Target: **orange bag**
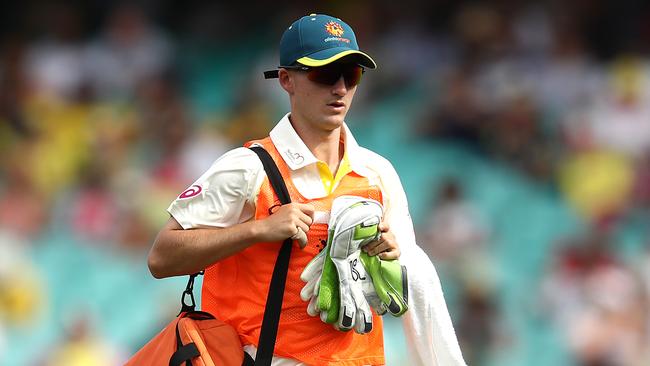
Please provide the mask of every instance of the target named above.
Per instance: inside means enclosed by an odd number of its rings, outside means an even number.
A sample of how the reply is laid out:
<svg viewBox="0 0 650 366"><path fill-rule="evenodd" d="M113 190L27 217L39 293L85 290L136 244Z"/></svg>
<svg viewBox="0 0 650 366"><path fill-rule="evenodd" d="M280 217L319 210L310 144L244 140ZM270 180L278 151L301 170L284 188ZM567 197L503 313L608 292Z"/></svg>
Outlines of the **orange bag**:
<svg viewBox="0 0 650 366"><path fill-rule="evenodd" d="M238 336L235 329L206 312L196 311L182 313L141 349L127 362L125 366L159 366L163 365L178 366L184 365L201 366L239 366L244 365L245 356Z"/></svg>
<svg viewBox="0 0 650 366"><path fill-rule="evenodd" d="M182 309L179 315L130 359L124 366L252 366L255 362L248 354L244 352L238 335L233 327L216 318L209 313L201 311L195 311L195 301L193 293L194 278L202 272L190 276L186 289L181 298ZM186 295L190 297L191 304L186 304L185 299Z"/></svg>

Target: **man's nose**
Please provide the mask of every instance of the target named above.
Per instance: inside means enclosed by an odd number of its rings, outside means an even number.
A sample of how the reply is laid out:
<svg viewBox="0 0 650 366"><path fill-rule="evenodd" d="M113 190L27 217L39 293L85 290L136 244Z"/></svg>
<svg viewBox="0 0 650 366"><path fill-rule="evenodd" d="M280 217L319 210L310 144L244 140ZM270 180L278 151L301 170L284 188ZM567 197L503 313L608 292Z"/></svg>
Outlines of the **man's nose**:
<svg viewBox="0 0 650 366"><path fill-rule="evenodd" d="M343 75L341 75L338 80L332 87L332 94L342 96L346 95L348 91Z"/></svg>

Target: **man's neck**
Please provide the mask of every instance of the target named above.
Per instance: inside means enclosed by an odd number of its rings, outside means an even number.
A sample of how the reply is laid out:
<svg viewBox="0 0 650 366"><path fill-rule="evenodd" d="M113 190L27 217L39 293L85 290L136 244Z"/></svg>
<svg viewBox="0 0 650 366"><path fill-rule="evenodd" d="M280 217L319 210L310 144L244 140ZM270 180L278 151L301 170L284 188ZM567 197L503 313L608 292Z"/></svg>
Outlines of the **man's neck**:
<svg viewBox="0 0 650 366"><path fill-rule="evenodd" d="M338 128L330 131L311 128L307 124L297 123L290 116L290 120L294 129L305 144L318 160L322 161L328 165L333 175L337 170L344 153L344 147L341 141L341 135L343 127Z"/></svg>

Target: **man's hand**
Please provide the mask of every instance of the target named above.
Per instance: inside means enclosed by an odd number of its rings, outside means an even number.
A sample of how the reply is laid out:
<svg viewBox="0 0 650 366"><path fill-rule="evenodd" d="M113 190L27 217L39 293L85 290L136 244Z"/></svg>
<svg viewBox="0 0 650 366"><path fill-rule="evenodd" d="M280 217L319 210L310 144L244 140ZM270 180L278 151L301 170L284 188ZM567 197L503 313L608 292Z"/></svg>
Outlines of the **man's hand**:
<svg viewBox="0 0 650 366"><path fill-rule="evenodd" d="M313 221L314 213L314 209L312 205L299 203L290 203L279 207L278 209L265 219L259 221L259 236L260 240L265 242L282 241L288 238L292 238L299 241L300 246L303 247L307 244L307 239L306 235Z"/></svg>
<svg viewBox="0 0 650 366"><path fill-rule="evenodd" d="M384 222L381 222L378 227L381 232L379 239L368 244L361 249L371 256L377 255L383 260L391 260L399 258L401 252L394 236L390 229L388 224Z"/></svg>

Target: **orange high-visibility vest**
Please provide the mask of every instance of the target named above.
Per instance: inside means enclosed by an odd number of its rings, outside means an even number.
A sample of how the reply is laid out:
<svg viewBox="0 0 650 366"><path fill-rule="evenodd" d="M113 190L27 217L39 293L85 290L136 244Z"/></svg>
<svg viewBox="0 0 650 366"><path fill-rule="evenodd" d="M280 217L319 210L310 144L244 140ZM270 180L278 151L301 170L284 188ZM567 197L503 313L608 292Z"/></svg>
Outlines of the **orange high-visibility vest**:
<svg viewBox="0 0 650 366"><path fill-rule="evenodd" d="M300 292L305 283L300 280L300 274L309 262L326 245L328 224L314 223L307 234L309 244L302 250L295 244L292 249L275 350L274 354L316 366L335 365L355 366L370 365L385 365L382 319L373 312L373 331L361 336L353 331L345 332L335 330L332 326L321 321L319 317L312 317L307 314L307 303L300 298ZM243 344L252 344L257 346L270 282L275 262L281 242L257 243L240 252L217 263L206 269L203 283L202 298L202 309L213 314L236 329ZM342 195L354 195L382 202L382 193L378 186L370 185L367 178L351 172L341 179L340 184L326 197L309 200L300 194L290 179L290 171L269 137L258 141L248 142L246 146L256 143L261 144L272 156L284 179L293 202L310 203L318 211L330 212L333 199ZM280 204L267 178L264 179L256 203L255 219L260 220L269 216L272 207Z"/></svg>

